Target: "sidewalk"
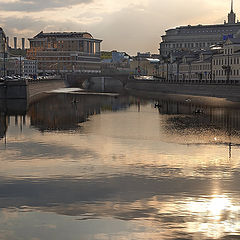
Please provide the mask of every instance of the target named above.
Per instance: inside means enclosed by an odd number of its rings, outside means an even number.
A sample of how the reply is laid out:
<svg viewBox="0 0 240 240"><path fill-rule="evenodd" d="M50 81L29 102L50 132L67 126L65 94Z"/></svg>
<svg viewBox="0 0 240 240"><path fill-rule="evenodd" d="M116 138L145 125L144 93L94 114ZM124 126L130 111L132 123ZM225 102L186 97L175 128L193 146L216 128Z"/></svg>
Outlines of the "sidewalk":
<svg viewBox="0 0 240 240"><path fill-rule="evenodd" d="M64 81L62 80L57 80L55 81L42 82L30 83L28 84L29 92L29 97L30 101L34 98L43 93L49 91L54 90L56 89L65 87Z"/></svg>

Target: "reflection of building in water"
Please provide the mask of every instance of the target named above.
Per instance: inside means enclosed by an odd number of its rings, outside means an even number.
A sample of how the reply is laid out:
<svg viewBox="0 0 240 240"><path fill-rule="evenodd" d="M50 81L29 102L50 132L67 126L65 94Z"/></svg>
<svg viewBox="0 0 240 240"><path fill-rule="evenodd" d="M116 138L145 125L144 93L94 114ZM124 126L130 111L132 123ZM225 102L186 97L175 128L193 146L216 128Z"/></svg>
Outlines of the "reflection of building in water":
<svg viewBox="0 0 240 240"><path fill-rule="evenodd" d="M10 126L14 126L17 127L17 130L22 132L23 128L26 124L26 120L25 115L18 115L14 116L6 115L7 114L3 113L4 112L0 113L0 139L5 138L7 133L7 131Z"/></svg>
<svg viewBox="0 0 240 240"><path fill-rule="evenodd" d="M159 100L157 105L160 114L175 115L185 115L191 116L194 120L198 115L198 121L204 124L208 123L214 126L234 130L240 130L240 109L223 108L217 107L212 107L202 104L194 104L190 102L191 100L186 99L186 101L179 102L172 100L168 100Z"/></svg>
<svg viewBox="0 0 240 240"><path fill-rule="evenodd" d="M87 121L89 116L102 113L100 111L116 111L127 106L126 98L108 96L92 95L68 94L59 94L57 95L52 95L32 104L31 105L28 113L31 119L31 125L34 126L42 131L50 131L73 130L79 128L79 124Z"/></svg>
<svg viewBox="0 0 240 240"><path fill-rule="evenodd" d="M19 127L21 131L23 126L26 122L25 117L27 109L27 100L23 99L17 99L19 100L12 99L8 99L6 100L0 100L0 139L5 137L6 135L7 130L10 125L14 125Z"/></svg>
<svg viewBox="0 0 240 240"><path fill-rule="evenodd" d="M7 119L6 115L4 113L0 113L0 139L4 138L5 137L8 126Z"/></svg>
<svg viewBox="0 0 240 240"><path fill-rule="evenodd" d="M162 99L155 105L158 109L160 114L168 115L170 116L166 116L165 121L164 129L166 134L166 138L169 138L169 142L173 140L179 143L192 144L223 144L229 146L229 158L231 158L232 152L232 146L240 146L240 108L226 108L214 107L201 104L193 104L190 100L186 101L178 102L180 101Z"/></svg>

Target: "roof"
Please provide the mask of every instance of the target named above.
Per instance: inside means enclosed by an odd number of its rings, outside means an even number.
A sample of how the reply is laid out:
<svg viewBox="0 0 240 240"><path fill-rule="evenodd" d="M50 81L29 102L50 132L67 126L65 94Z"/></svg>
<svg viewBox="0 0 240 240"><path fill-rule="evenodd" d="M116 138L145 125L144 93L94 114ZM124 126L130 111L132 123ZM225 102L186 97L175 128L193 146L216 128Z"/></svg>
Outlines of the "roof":
<svg viewBox="0 0 240 240"><path fill-rule="evenodd" d="M232 27L240 28L240 23L236 23L234 24L220 24L208 25L204 25L198 24L200 25L194 25L180 26L175 28L169 29L166 31L177 30L183 30L198 29L215 28L234 28Z"/></svg>
<svg viewBox="0 0 240 240"><path fill-rule="evenodd" d="M230 40L230 38L225 42L229 41L235 44L240 44L240 39L238 38L231 38Z"/></svg>
<svg viewBox="0 0 240 240"><path fill-rule="evenodd" d="M55 32L45 33L42 31L39 33L35 36L34 35L34 39L37 38L49 38L53 37L62 38L90 38L90 39L94 37L89 33L87 32Z"/></svg>
<svg viewBox="0 0 240 240"><path fill-rule="evenodd" d="M161 37L180 35L189 36L202 34L207 35L221 35L236 34L240 29L240 23L236 23L234 24L226 24L206 25L198 25L192 26L190 25L186 26L182 26L166 30L166 34Z"/></svg>

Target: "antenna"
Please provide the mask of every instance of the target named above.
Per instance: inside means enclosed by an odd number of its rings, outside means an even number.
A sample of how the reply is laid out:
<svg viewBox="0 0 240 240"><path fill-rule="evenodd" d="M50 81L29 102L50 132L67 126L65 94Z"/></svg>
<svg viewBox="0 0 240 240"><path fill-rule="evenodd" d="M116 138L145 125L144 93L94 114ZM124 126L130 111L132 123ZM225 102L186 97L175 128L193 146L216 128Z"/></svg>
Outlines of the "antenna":
<svg viewBox="0 0 240 240"><path fill-rule="evenodd" d="M233 12L233 0L231 0L231 12Z"/></svg>

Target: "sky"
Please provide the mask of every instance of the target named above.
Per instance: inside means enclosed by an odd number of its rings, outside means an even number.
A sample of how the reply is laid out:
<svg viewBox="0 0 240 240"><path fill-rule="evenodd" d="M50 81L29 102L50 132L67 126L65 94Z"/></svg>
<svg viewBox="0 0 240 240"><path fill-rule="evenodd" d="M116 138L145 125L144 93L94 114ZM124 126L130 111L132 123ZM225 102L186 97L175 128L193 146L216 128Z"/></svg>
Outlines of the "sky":
<svg viewBox="0 0 240 240"><path fill-rule="evenodd" d="M182 25L207 24L223 23L230 9L230 0L149 0L0 0L0 25L10 38L10 44L13 44L13 36L29 38L34 36L41 31L47 32L54 31L89 31L96 39L103 39L101 50L112 50L125 51L133 55L139 52L147 52L158 53L159 44L166 29ZM240 4L236 2L234 8L235 12L240 16Z"/></svg>

